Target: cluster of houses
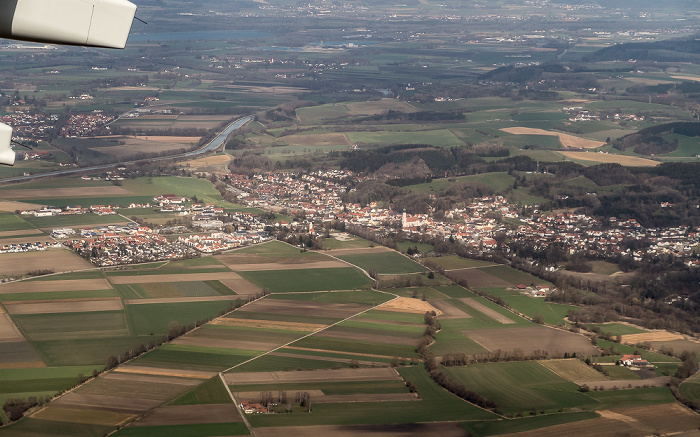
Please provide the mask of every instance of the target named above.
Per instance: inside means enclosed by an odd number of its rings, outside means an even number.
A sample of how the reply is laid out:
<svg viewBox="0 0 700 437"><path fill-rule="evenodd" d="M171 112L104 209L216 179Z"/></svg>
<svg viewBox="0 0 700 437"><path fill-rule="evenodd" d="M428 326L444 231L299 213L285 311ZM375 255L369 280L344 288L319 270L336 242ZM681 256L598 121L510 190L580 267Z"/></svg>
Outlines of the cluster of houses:
<svg viewBox="0 0 700 437"><path fill-rule="evenodd" d="M167 260L183 259L196 256L196 252L187 246L154 233L150 228L131 223L123 226L117 226L113 225L81 230L81 237L65 241L64 245L70 248L99 267Z"/></svg>
<svg viewBox="0 0 700 437"><path fill-rule="evenodd" d="M25 141L38 140L47 138L50 132L58 121L59 115L33 114L28 111L20 110L15 110L14 113L0 116L0 120L13 128L13 135L20 142Z"/></svg>
<svg viewBox="0 0 700 437"><path fill-rule="evenodd" d="M242 246L263 242L271 239L272 237L264 231L256 232L239 231L234 233L213 232L209 235L199 235L179 236L178 241L191 248L203 253L214 253Z"/></svg>
<svg viewBox="0 0 700 437"><path fill-rule="evenodd" d="M53 241L34 241L36 242L18 243L6 244L0 247L0 253L15 253L37 251L41 251L46 250L50 248L60 248L61 244L57 242Z"/></svg>
<svg viewBox="0 0 700 437"><path fill-rule="evenodd" d="M344 203L341 196L350 189L348 183L350 179L359 180L350 171L332 171L303 174L285 172L260 174L249 177L242 175L227 175L223 179L228 182L238 194L242 202L252 206L278 211L282 210L291 215L301 215L309 222L321 223L337 220L349 225L356 225L375 232L388 233L401 231L405 234L456 241L469 246L476 251L499 247L499 234L509 241L519 240L529 242L537 249L545 249L555 243L560 243L569 254L584 252L610 255L617 253L628 255L638 260L666 255L689 258L700 243L700 233L686 227L659 229L645 229L634 219L611 218L604 223L590 216L571 212L553 213L542 213L537 210L525 212L521 206L511 203L503 196L491 196L474 199L469 205L445 212L445 219L438 220L430 214L408 214L379 207L374 201L367 205ZM649 243L633 251L628 243L635 240ZM504 224L505 219L519 220L522 224L516 228ZM502 246L503 250L509 251L508 246ZM689 260L689 265L699 264Z"/></svg>
<svg viewBox="0 0 700 437"><path fill-rule="evenodd" d="M116 118L113 116L107 116L98 110L91 113L83 114L71 115L61 130L61 135L67 137L77 137L109 134L110 130L107 124Z"/></svg>

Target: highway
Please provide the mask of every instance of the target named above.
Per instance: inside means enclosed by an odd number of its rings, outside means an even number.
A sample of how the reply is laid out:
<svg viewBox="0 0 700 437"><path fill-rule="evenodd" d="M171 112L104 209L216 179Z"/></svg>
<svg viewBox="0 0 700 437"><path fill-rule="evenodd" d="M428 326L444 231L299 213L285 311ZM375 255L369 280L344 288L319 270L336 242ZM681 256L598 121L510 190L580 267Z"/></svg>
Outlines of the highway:
<svg viewBox="0 0 700 437"><path fill-rule="evenodd" d="M86 167L75 168L31 175L5 178L0 178L0 184L12 182L28 181L36 179L81 173L127 165L143 162L151 162L193 157L216 149L223 144L230 133L252 120L253 116L247 116L236 120L227 125L216 137L197 150L173 155L143 159L119 162L101 165Z"/></svg>

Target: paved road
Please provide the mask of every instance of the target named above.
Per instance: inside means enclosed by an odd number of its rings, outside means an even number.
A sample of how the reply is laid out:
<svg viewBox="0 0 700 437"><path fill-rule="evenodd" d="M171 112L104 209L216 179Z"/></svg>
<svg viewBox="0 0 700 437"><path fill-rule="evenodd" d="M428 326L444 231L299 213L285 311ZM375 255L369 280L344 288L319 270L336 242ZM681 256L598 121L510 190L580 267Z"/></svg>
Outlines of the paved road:
<svg viewBox="0 0 700 437"><path fill-rule="evenodd" d="M98 170L133 164L140 162L150 162L167 160L177 158L183 158L192 157L214 150L223 144L226 139L231 132L241 127L253 118L252 116L247 116L234 121L228 125L216 137L199 149L192 151L168 156L119 162L95 166L75 168L32 175L4 178L0 178L0 183L26 181L42 178L88 172Z"/></svg>

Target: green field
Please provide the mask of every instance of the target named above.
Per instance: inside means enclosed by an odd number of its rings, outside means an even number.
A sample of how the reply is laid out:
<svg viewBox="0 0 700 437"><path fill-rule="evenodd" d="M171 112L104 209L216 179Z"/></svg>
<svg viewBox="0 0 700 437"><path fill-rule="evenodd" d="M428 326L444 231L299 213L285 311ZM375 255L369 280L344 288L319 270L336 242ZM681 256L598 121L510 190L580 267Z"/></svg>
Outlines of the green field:
<svg viewBox="0 0 700 437"><path fill-rule="evenodd" d="M228 309L231 302L225 301L215 301L211 302L160 303L156 304L137 304L127 305L126 309L129 323L132 331L138 335L160 335L166 333L168 329L168 325L173 321L185 326L195 322L195 321L214 318L219 312Z"/></svg>
<svg viewBox="0 0 700 437"><path fill-rule="evenodd" d="M295 414L257 415L248 417L254 427L320 425L326 424L349 425L367 424L367 425L391 423L396 424L441 421L468 420L486 420L498 418L493 414L478 408L460 399L434 384L428 375L422 367L407 367L396 369L404 379L416 385L421 401L403 402L363 402L332 404L318 404L314 405L312 414Z"/></svg>
<svg viewBox="0 0 700 437"><path fill-rule="evenodd" d="M577 309L577 307L569 305L548 302L542 298L536 298L528 296L516 291L511 291L501 288L485 288L484 291L493 296L499 297L510 307L531 318L541 315L545 323L555 325L566 324L564 319L567 315L568 311Z"/></svg>
<svg viewBox="0 0 700 437"><path fill-rule="evenodd" d="M371 280L357 270L349 267L345 268L311 269L281 270L273 272L265 271L248 271L238 273L243 277L264 289L268 289L273 293L322 291L331 290L348 290L369 288Z"/></svg>
<svg viewBox="0 0 700 437"><path fill-rule="evenodd" d="M481 437L529 431L541 428L570 423L583 420L593 419L599 417L596 412L572 412L564 414L551 414L529 417L525 417L507 420L494 421L472 422L467 422L463 424L464 428L474 437Z"/></svg>
<svg viewBox="0 0 700 437"><path fill-rule="evenodd" d="M0 213L0 229L4 231L11 231L28 229L32 229L34 227L26 222L19 216L12 213Z"/></svg>
<svg viewBox="0 0 700 437"><path fill-rule="evenodd" d="M64 313L52 314L37 314L15 315L13 319L23 333L31 340L65 340L85 338L116 337L130 334L125 316L122 311L102 311L100 312Z"/></svg>
<svg viewBox="0 0 700 437"><path fill-rule="evenodd" d="M505 412L516 412L520 410L528 411L533 407L540 409L557 409L561 407L565 409L588 406L597 403L578 390L578 386L560 377L536 361L524 362L477 364L466 367L445 368L444 372L467 387L494 402Z"/></svg>
<svg viewBox="0 0 700 437"><path fill-rule="evenodd" d="M187 405L231 403L232 400L218 375L203 383L191 391L169 402L167 405Z"/></svg>
<svg viewBox="0 0 700 437"><path fill-rule="evenodd" d="M648 332L642 329L632 326L626 324L618 323L607 323L603 324L594 324L588 325L588 330L592 327L598 327L601 333L608 333L614 336L621 335L634 334Z"/></svg>
<svg viewBox="0 0 700 437"><path fill-rule="evenodd" d="M404 256L395 252L382 252L380 253L370 253L358 254L340 255L337 257L368 271L373 268L377 274L398 274L422 272L426 270L423 266Z"/></svg>
<svg viewBox="0 0 700 437"><path fill-rule="evenodd" d="M123 428L113 435L117 437L150 437L157 436L180 437L212 437L225 435L228 436L251 435L244 423L240 422L232 423L196 424L180 425L170 425L131 427Z"/></svg>
<svg viewBox="0 0 700 437"><path fill-rule="evenodd" d="M221 371L246 361L262 353L258 351L250 351L235 349L200 347L202 346L177 345L169 344L144 354L132 363L135 365L154 365L177 369L191 369L211 371Z"/></svg>
<svg viewBox="0 0 700 437"><path fill-rule="evenodd" d="M362 248L366 247L370 247L374 245L374 243L368 240L352 235L348 234L348 237L342 241L332 237L332 233L330 238L325 238L322 240L323 248L327 250L334 249Z"/></svg>

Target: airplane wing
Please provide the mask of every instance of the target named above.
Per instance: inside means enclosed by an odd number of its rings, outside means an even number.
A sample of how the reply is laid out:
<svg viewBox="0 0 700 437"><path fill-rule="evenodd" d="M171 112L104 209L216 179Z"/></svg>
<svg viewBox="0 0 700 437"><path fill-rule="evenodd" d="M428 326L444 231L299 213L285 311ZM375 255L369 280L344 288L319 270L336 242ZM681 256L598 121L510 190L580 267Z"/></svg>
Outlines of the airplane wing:
<svg viewBox="0 0 700 437"><path fill-rule="evenodd" d="M126 43L136 10L136 5L126 0L0 0L0 38L84 46L112 48L124 48ZM15 155L10 146L12 128L0 122L0 164L14 165Z"/></svg>
<svg viewBox="0 0 700 437"><path fill-rule="evenodd" d="M15 153L10 146L12 133L12 129L10 126L0 123L0 163L7 165L14 165L15 159Z"/></svg>
<svg viewBox="0 0 700 437"><path fill-rule="evenodd" d="M126 0L4 0L0 10L0 37L30 41L110 48L124 48L136 11L136 5Z"/></svg>

